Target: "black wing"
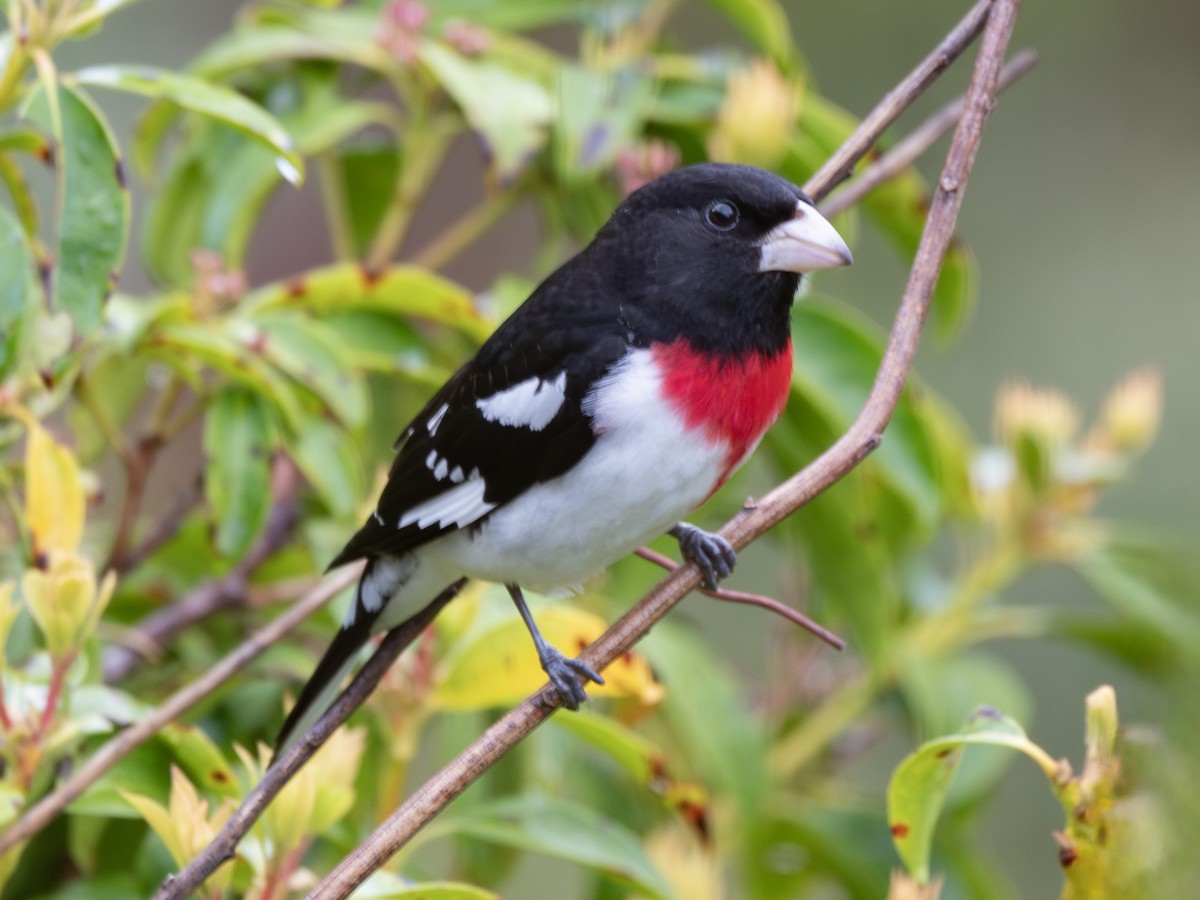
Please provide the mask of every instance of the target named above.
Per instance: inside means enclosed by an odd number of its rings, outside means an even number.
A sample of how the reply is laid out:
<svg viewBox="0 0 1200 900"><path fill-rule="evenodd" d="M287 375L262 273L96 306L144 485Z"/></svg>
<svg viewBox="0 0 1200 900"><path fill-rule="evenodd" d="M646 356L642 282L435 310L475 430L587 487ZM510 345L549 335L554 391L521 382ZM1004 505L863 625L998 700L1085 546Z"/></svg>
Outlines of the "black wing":
<svg viewBox="0 0 1200 900"><path fill-rule="evenodd" d="M579 461L596 440L581 404L586 393L628 350L628 335L620 320L619 303L596 290L597 285L572 278L569 270L560 270L487 340L476 355L439 390L397 440L397 454L375 512L336 558L330 568L364 557L403 553L447 531L475 524L534 484L560 476Z"/></svg>

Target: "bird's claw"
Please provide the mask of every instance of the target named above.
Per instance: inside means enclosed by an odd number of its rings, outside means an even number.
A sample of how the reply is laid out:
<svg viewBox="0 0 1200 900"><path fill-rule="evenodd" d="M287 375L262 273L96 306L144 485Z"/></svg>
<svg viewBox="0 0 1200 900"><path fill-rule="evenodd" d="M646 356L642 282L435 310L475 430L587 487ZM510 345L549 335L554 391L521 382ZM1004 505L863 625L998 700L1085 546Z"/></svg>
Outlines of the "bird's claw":
<svg viewBox="0 0 1200 900"><path fill-rule="evenodd" d="M577 711L581 703L588 699L584 687L588 680L600 685L605 683L604 679L585 662L578 658L569 658L553 647L549 647L540 660L542 667L559 694L562 705L573 711Z"/></svg>
<svg viewBox="0 0 1200 900"><path fill-rule="evenodd" d="M717 589L719 579L725 578L732 572L736 562L736 553L731 544L722 537L686 523L680 523L671 533L677 538L683 558L696 564L701 569L703 585L710 590Z"/></svg>

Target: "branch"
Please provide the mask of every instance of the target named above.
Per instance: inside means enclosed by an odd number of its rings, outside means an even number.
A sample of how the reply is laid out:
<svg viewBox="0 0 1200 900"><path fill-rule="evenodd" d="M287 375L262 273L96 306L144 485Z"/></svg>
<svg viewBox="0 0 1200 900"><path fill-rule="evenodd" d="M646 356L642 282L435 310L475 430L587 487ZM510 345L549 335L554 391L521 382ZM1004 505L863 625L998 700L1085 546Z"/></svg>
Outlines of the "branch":
<svg viewBox="0 0 1200 900"><path fill-rule="evenodd" d="M721 588L713 590L700 586L698 592L717 600L741 603L760 607L776 614L807 630L839 651L845 649L846 643L841 637L817 623L798 611L772 598L762 595ZM634 551L638 556L669 571L673 571L680 566L671 559L646 547L641 547Z"/></svg>
<svg viewBox="0 0 1200 900"><path fill-rule="evenodd" d="M262 532L243 558L223 577L204 582L174 603L145 617L137 626L128 646L113 646L102 655L103 681L111 684L126 676L146 658L145 649L149 647L161 648L184 629L227 607L242 602L246 595L248 579L263 562L290 540L299 515L294 496L298 486L299 472L291 461L282 455L277 460L272 473L272 492L275 499Z"/></svg>
<svg viewBox="0 0 1200 900"><path fill-rule="evenodd" d="M944 106L880 157L866 167L822 206L822 212L828 216L833 216L855 205L874 190L916 161L937 139L957 122L967 99L962 95ZM1035 51L1027 50L1016 55L1001 71L996 92L1001 92L1032 69L1038 60Z"/></svg>
<svg viewBox="0 0 1200 900"><path fill-rule="evenodd" d="M980 0L929 55L879 102L838 150L809 180L804 189L818 202L849 176L854 166L870 149L884 132L915 99L957 58L982 30L993 5L993 0Z"/></svg>
<svg viewBox="0 0 1200 900"><path fill-rule="evenodd" d="M883 360L864 409L845 435L820 457L728 523L720 534L740 549L842 477L877 446L903 392L941 265L951 240L964 189L981 141L983 126L995 102L997 80L1020 0L998 0L978 4L917 72L930 71L929 77L906 80L915 92L949 63L945 47L950 42L960 51L986 18L987 23L963 112L930 206L930 210ZM308 896L314 900L344 897L379 868L453 799L550 715L558 703L557 692L547 684L487 729L476 741L408 798L371 836L340 863ZM699 569L692 563L680 566L580 655L586 663L601 671L630 647L699 582ZM875 139L863 141L859 134L882 130L889 115L874 111L831 165L824 166L806 187L813 197L824 197ZM884 104L902 108L906 103L899 88L885 98Z"/></svg>
<svg viewBox="0 0 1200 900"><path fill-rule="evenodd" d="M430 604L400 625L389 631L374 653L335 702L305 734L302 740L274 760L261 780L244 800L208 846L177 874L168 877L155 896L155 900L182 900L190 895L223 863L233 858L238 843L262 814L272 800L302 766L309 760L325 741L373 691L403 650L424 631L444 606L458 594L467 581L461 579L444 591Z"/></svg>
<svg viewBox="0 0 1200 900"><path fill-rule="evenodd" d="M125 550L118 556L112 557L110 567L120 575L134 569L177 533L187 516L203 496L203 479L199 475L190 479L184 488L178 492L171 506L149 532L137 545Z"/></svg>
<svg viewBox="0 0 1200 900"><path fill-rule="evenodd" d="M0 856L33 836L47 825L106 771L173 720L207 697L334 596L356 581L362 568L350 566L329 577L316 588L301 598L290 608L250 637L232 652L194 681L174 693L149 716L125 729L104 744L52 792L27 809L24 815L0 834Z"/></svg>

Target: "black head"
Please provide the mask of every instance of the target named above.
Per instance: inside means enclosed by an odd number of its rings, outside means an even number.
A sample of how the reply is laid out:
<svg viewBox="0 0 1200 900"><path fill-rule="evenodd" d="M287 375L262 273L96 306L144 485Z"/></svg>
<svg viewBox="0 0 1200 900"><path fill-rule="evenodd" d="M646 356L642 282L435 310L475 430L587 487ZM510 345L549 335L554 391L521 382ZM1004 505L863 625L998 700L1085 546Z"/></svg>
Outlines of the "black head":
<svg viewBox="0 0 1200 900"><path fill-rule="evenodd" d="M768 352L780 349L788 337L788 313L802 272L850 263L847 246L799 188L779 176L751 166L710 163L679 169L658 178L631 194L618 208L585 254L616 276L616 290L624 300L622 312L637 337L647 342L673 339L682 334L701 348L736 351L755 349Z"/></svg>

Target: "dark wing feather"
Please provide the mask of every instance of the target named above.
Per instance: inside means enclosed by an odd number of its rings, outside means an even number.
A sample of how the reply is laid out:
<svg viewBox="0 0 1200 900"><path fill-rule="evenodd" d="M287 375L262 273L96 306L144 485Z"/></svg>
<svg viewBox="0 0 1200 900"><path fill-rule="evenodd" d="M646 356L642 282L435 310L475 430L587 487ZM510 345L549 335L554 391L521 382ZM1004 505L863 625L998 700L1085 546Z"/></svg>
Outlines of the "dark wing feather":
<svg viewBox="0 0 1200 900"><path fill-rule="evenodd" d="M444 475L440 479L428 462L433 455L465 473L477 471L484 481L484 502L501 507L532 485L560 476L579 461L596 440L581 404L586 393L628 350L627 337L619 315L619 304L574 279L568 267L553 276L485 342L477 354L442 387L401 435L388 480L374 513L329 567L382 553L400 555L458 526L435 523L421 528L416 522L399 527L402 516L453 486ZM539 430L489 421L478 408L477 402L533 378L552 382L565 372L565 399L552 420ZM583 292L565 295L573 287Z"/></svg>

